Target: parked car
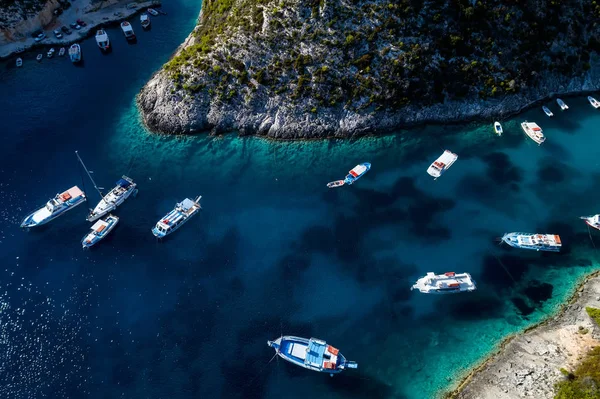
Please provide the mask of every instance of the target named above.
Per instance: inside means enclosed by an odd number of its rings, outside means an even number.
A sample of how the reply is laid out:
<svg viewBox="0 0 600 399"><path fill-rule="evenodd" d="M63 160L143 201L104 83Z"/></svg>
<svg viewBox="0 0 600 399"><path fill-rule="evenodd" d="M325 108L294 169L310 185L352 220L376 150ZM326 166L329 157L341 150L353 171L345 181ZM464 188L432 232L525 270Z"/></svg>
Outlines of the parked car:
<svg viewBox="0 0 600 399"><path fill-rule="evenodd" d="M35 39L36 42L39 42L46 39L46 34L44 33L42 33L38 35Z"/></svg>
<svg viewBox="0 0 600 399"><path fill-rule="evenodd" d="M53 32L57 39L58 37L59 39L63 36L60 30L59 29L55 29Z"/></svg>
<svg viewBox="0 0 600 399"><path fill-rule="evenodd" d="M70 35L72 33L70 29L68 27L64 26L62 26L61 29L65 34Z"/></svg>
<svg viewBox="0 0 600 399"><path fill-rule="evenodd" d="M43 33L43 30L39 29L37 30L33 32L32 32L31 36L32 38L36 38L41 34Z"/></svg>
<svg viewBox="0 0 600 399"><path fill-rule="evenodd" d="M81 26L75 22L74 22L70 24L71 28L78 30L81 29Z"/></svg>
<svg viewBox="0 0 600 399"><path fill-rule="evenodd" d="M79 19L78 18L76 22L82 27L85 27L87 25L83 20Z"/></svg>

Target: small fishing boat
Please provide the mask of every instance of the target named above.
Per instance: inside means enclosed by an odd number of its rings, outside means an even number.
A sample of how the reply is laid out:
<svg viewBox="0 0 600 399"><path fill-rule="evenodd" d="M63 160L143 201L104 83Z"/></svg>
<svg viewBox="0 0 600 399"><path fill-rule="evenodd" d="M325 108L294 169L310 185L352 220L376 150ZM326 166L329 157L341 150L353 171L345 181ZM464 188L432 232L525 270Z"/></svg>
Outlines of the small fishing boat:
<svg viewBox="0 0 600 399"><path fill-rule="evenodd" d="M42 225L60 216L84 202L86 201L86 197L83 191L76 186L74 186L64 192L56 195L54 198L47 202L45 206L29 214L21 223L21 227L26 228Z"/></svg>
<svg viewBox="0 0 600 399"><path fill-rule="evenodd" d="M16 59L16 65L17 67L21 67L23 64L23 62L22 57L21 59L20 57Z"/></svg>
<svg viewBox="0 0 600 399"><path fill-rule="evenodd" d="M137 192L137 186L132 179L126 176L121 176L123 177L116 182L116 186L106 195L102 197L102 198L95 208L91 211L86 220L91 222L101 217L114 210L133 194Z"/></svg>
<svg viewBox="0 0 600 399"><path fill-rule="evenodd" d="M120 25L123 33L125 37L127 40L131 40L135 39L135 35L133 29L131 25L128 21L123 21Z"/></svg>
<svg viewBox="0 0 600 399"><path fill-rule="evenodd" d="M147 29L150 27L151 23L149 16L150 15L143 13L145 14L141 14L140 18L140 22L143 29Z"/></svg>
<svg viewBox="0 0 600 399"><path fill-rule="evenodd" d="M50 48L50 49L47 53L47 57L50 58L52 58L55 52L55 49L54 48Z"/></svg>
<svg viewBox="0 0 600 399"><path fill-rule="evenodd" d="M37 61L40 62L41 62L41 61L43 58L43 54L38 54L36 58Z"/></svg>
<svg viewBox="0 0 600 399"><path fill-rule="evenodd" d="M594 228L600 230L600 214L598 214L591 216L581 217L589 226Z"/></svg>
<svg viewBox="0 0 600 399"><path fill-rule="evenodd" d="M102 29L100 29L96 31L95 39L99 48L103 51L108 51L110 48L110 42L107 32Z"/></svg>
<svg viewBox="0 0 600 399"><path fill-rule="evenodd" d="M159 12L152 8L148 8L147 11L147 12L153 16L158 16L159 14Z"/></svg>
<svg viewBox="0 0 600 399"><path fill-rule="evenodd" d="M562 99L558 98L557 98L556 101L559 106L561 109L562 110L566 110L570 108L568 106Z"/></svg>
<svg viewBox="0 0 600 399"><path fill-rule="evenodd" d="M438 178L455 163L458 158L456 154L446 149L443 154L434 161L430 166L427 171L427 173L436 179Z"/></svg>
<svg viewBox="0 0 600 399"><path fill-rule="evenodd" d="M515 248L528 249L539 251L559 252L562 245L559 235L549 234L538 234L514 232L505 234L501 239L502 241Z"/></svg>
<svg viewBox="0 0 600 399"><path fill-rule="evenodd" d="M340 353L338 349L328 345L325 341L314 338L309 339L292 336L282 336L273 341L267 341L267 345L275 349L277 355L288 362L307 369L319 372L328 373L332 376L340 373L346 369L354 369L358 368L357 362L349 361Z"/></svg>
<svg viewBox="0 0 600 399"><path fill-rule="evenodd" d="M466 292L471 292L476 290L476 285L469 273L460 273L448 272L443 274L437 275L432 272L428 272L425 276L417 280L415 284L411 288L411 290L416 290L426 294L442 294Z"/></svg>
<svg viewBox="0 0 600 399"><path fill-rule="evenodd" d="M594 98L591 96L587 96L588 100L593 107L597 109L600 108L600 102L599 102Z"/></svg>
<svg viewBox="0 0 600 399"><path fill-rule="evenodd" d="M553 114L549 108L545 106L542 107L542 108L544 112L548 117L552 117L553 115Z"/></svg>
<svg viewBox="0 0 600 399"><path fill-rule="evenodd" d="M496 121L495 123L494 121L494 131L497 135L501 136L503 132L503 129L500 123Z"/></svg>
<svg viewBox="0 0 600 399"><path fill-rule="evenodd" d="M64 56L66 51L64 47L61 47L58 54L60 56Z"/></svg>
<svg viewBox="0 0 600 399"><path fill-rule="evenodd" d="M331 182L327 183L327 187L330 188L334 188L342 186L346 183L345 182L344 180L338 180Z"/></svg>
<svg viewBox="0 0 600 399"><path fill-rule="evenodd" d="M81 61L81 49L79 44L75 43L76 44L71 45L69 49L69 55L71 62L76 63Z"/></svg>
<svg viewBox="0 0 600 399"><path fill-rule="evenodd" d="M156 226L152 229L152 233L158 238L162 238L172 233L178 229L192 217L199 212L201 208L200 203L201 196L199 196L194 200L187 198L181 202L176 204L175 208L164 217L157 222Z"/></svg>
<svg viewBox="0 0 600 399"><path fill-rule="evenodd" d="M362 177L365 173L369 171L371 167L371 163L361 163L350 170L344 180L339 180L328 183L327 186L329 188L333 188L342 186L346 184L351 185L357 180Z"/></svg>
<svg viewBox="0 0 600 399"><path fill-rule="evenodd" d="M82 245L83 249L90 248L97 243L107 236L116 226L119 221L118 217L113 215L109 215L104 218L97 221L92 226L89 233L84 236L82 240Z"/></svg>
<svg viewBox="0 0 600 399"><path fill-rule="evenodd" d="M535 123L526 121L520 124L522 128L525 133L528 136L540 146L546 139L541 128Z"/></svg>

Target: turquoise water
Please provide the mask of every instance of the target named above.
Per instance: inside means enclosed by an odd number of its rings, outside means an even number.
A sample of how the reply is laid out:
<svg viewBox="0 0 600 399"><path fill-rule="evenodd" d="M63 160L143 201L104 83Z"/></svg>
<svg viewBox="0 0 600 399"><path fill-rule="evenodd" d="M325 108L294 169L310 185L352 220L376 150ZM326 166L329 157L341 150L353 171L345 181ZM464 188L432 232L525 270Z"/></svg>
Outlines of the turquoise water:
<svg viewBox="0 0 600 399"><path fill-rule="evenodd" d="M82 44L86 64L78 69L59 57L38 64L27 58L19 71L10 63L0 64L0 109L4 110L0 164L0 257L3 266L0 270L0 367L2 397L249 398L430 398L449 387L505 337L551 314L570 293L583 275L597 268L600 233L590 232L577 217L600 212L595 194L600 180L600 115L582 98L566 99L571 109L549 119L537 108L504 123L505 136L495 137L490 124L427 127L350 141L276 142L233 135L176 137L149 134L141 125L133 96L191 30L200 5L181 0L164 7L170 15L153 19L153 31L141 32L136 18L137 45L128 45L116 29L109 30L115 50L104 57L89 39ZM79 241L88 229L83 206L39 229L24 233L17 226L23 216L58 191L82 182L73 151L78 149L100 184L109 187L125 172L139 183L140 193L117 211L122 221L113 234L92 251L82 252ZM331 378L275 360L265 342L282 334L322 337L359 363L359 369ZM419 295L408 290L414 280L428 271L468 271L480 288L473 294L440 297ZM158 243L149 230L181 198L203 194L203 212L170 238ZM559 254L531 253L499 246L494 240L507 231L560 233L566 248ZM459 154L459 161L437 182L424 172L445 147ZM326 182L344 177L349 168L369 160L374 168L353 186L328 191ZM525 119L539 122L549 137L540 148L522 134L517 123ZM85 183L89 196L96 201L90 183Z"/></svg>

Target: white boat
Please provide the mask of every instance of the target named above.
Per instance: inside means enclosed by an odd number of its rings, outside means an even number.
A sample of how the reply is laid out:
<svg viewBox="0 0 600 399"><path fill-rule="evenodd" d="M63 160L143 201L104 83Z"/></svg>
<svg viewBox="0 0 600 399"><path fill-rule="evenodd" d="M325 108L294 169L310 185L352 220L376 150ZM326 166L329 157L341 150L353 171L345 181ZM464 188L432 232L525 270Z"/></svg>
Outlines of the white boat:
<svg viewBox="0 0 600 399"><path fill-rule="evenodd" d="M427 171L428 174L437 179L439 177L449 169L458 158L458 156L450 151L446 149L443 154L434 161L430 166Z"/></svg>
<svg viewBox="0 0 600 399"><path fill-rule="evenodd" d="M559 235L551 234L538 234L514 232L505 234L501 239L502 241L515 248L528 249L539 251L559 252L562 245L561 240Z"/></svg>
<svg viewBox="0 0 600 399"><path fill-rule="evenodd" d="M150 27L151 23L149 16L150 15L143 13L145 14L141 14L140 18L140 22L143 29L147 29Z"/></svg>
<svg viewBox="0 0 600 399"><path fill-rule="evenodd" d="M40 62L41 62L41 61L43 58L43 54L38 54L36 58L37 61Z"/></svg>
<svg viewBox="0 0 600 399"><path fill-rule="evenodd" d="M545 141L545 137L541 128L537 124L533 122L528 122L526 121L521 123L521 126L524 132L534 141L540 145Z"/></svg>
<svg viewBox="0 0 600 399"><path fill-rule="evenodd" d="M187 198L181 202L176 204L175 208L164 217L157 222L156 226L152 229L152 233L158 238L162 238L172 233L178 229L192 217L199 212L201 208L200 203L201 196L199 196L194 200Z"/></svg>
<svg viewBox="0 0 600 399"><path fill-rule="evenodd" d="M95 222L92 226L89 233L84 236L82 240L82 247L85 249L91 247L107 236L116 226L120 219L117 216L109 215L104 218Z"/></svg>
<svg viewBox="0 0 600 399"><path fill-rule="evenodd" d="M549 108L545 106L542 107L542 108L544 112L548 117L552 117L553 115L553 114Z"/></svg>
<svg viewBox="0 0 600 399"><path fill-rule="evenodd" d="M503 129L500 123L496 121L495 123L494 121L494 131L497 135L501 136L503 132Z"/></svg>
<svg viewBox="0 0 600 399"><path fill-rule="evenodd" d="M47 202L45 206L29 214L21 223L21 227L26 228L42 225L62 215L67 211L72 209L86 201L85 193L76 186L73 186L65 192L58 194L52 199Z"/></svg>
<svg viewBox="0 0 600 399"><path fill-rule="evenodd" d="M148 8L147 11L150 14L154 16L158 16L159 14L157 10L156 12L156 10L152 8Z"/></svg>
<svg viewBox="0 0 600 399"><path fill-rule="evenodd" d="M99 29L96 33L95 38L98 46L101 50L105 51L109 50L110 46L110 41L108 35L103 29Z"/></svg>
<svg viewBox="0 0 600 399"><path fill-rule="evenodd" d="M17 67L21 67L23 64L23 62L22 57L21 59L20 57L16 59L16 65Z"/></svg>
<svg viewBox="0 0 600 399"><path fill-rule="evenodd" d="M593 107L597 109L600 108L600 102L599 102L594 98L592 96L588 96L588 100Z"/></svg>
<svg viewBox="0 0 600 399"><path fill-rule="evenodd" d="M87 221L92 222L114 210L133 194L137 192L137 186L132 179L126 176L121 176L123 177L116 182L116 185L108 194L104 196L97 205L86 218Z"/></svg>
<svg viewBox="0 0 600 399"><path fill-rule="evenodd" d="M55 52L55 49L54 48L50 48L50 49L47 53L47 57L50 58L52 58Z"/></svg>
<svg viewBox="0 0 600 399"><path fill-rule="evenodd" d="M124 35L127 40L131 40L135 39L135 35L133 29L131 25L128 21L123 21L120 25Z"/></svg>
<svg viewBox="0 0 600 399"><path fill-rule="evenodd" d="M432 272L428 272L425 276L417 280L415 284L411 288L411 290L417 290L422 293L429 294L443 294L465 292L471 292L476 290L476 285L469 273L460 273L448 272L443 274L437 275Z"/></svg>
<svg viewBox="0 0 600 399"><path fill-rule="evenodd" d="M594 228L600 230L600 214L595 214L597 215L581 217L589 226Z"/></svg>
<svg viewBox="0 0 600 399"><path fill-rule="evenodd" d="M561 109L562 110L566 110L570 108L568 106L562 99L558 98L557 98L556 101L559 106Z"/></svg>
<svg viewBox="0 0 600 399"><path fill-rule="evenodd" d="M60 56L64 56L66 51L64 47L61 47L58 54Z"/></svg>
<svg viewBox="0 0 600 399"><path fill-rule="evenodd" d="M71 45L69 49L69 54L70 60L74 63L81 61L81 49L79 44L75 43L76 44Z"/></svg>

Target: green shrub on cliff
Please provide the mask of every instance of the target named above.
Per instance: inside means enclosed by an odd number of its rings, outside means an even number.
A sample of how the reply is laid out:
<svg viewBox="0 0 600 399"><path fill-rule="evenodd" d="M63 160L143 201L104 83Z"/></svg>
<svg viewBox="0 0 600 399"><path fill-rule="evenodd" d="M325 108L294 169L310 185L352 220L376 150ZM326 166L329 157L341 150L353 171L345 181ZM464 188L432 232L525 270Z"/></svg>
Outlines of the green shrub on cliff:
<svg viewBox="0 0 600 399"><path fill-rule="evenodd" d="M600 309L590 307L586 307L586 311L591 318L595 321L598 326L600 326Z"/></svg>
<svg viewBox="0 0 600 399"><path fill-rule="evenodd" d="M555 385L556 392L555 399L596 399L600 398L600 347L595 347L588 353L576 370L572 373L573 377L560 382Z"/></svg>

